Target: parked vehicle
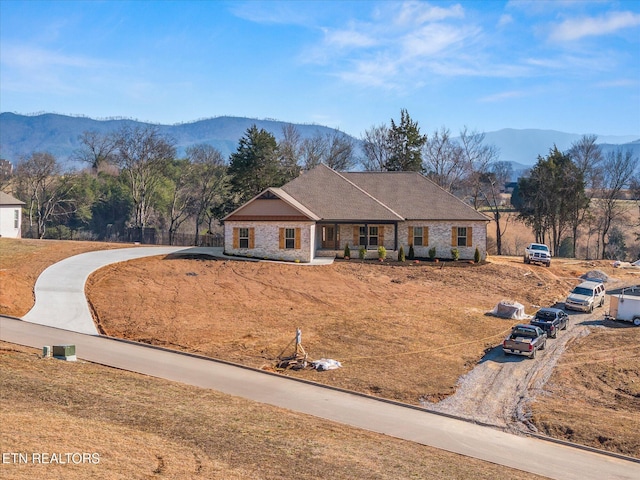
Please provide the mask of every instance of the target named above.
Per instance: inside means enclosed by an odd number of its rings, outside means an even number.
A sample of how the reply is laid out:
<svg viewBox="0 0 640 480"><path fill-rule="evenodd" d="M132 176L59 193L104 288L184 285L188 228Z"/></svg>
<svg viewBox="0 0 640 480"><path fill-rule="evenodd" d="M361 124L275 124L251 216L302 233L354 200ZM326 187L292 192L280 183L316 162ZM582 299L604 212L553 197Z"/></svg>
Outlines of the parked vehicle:
<svg viewBox="0 0 640 480"><path fill-rule="evenodd" d="M632 322L636 326L640 326L640 296L625 294L625 290L620 294L611 295L608 318L620 321Z"/></svg>
<svg viewBox="0 0 640 480"><path fill-rule="evenodd" d="M534 263L538 263L546 265L546 267L549 267L551 262L551 254L548 246L544 244L535 243L531 243L525 248L524 257L524 263L527 264Z"/></svg>
<svg viewBox="0 0 640 480"><path fill-rule="evenodd" d="M602 306L605 301L605 287L603 283L598 281L585 281L575 287L565 301L565 309L568 309L587 312L592 312L596 306Z"/></svg>
<svg viewBox="0 0 640 480"><path fill-rule="evenodd" d="M566 330L568 323L568 314L561 309L555 308L541 308L536 314L530 323L532 325L539 327L551 338L556 338L559 330Z"/></svg>
<svg viewBox="0 0 640 480"><path fill-rule="evenodd" d="M504 339L502 346L505 355L509 354L526 355L534 359L538 350L542 350L546 347L547 334L539 327L532 325L520 324L513 327L512 332Z"/></svg>

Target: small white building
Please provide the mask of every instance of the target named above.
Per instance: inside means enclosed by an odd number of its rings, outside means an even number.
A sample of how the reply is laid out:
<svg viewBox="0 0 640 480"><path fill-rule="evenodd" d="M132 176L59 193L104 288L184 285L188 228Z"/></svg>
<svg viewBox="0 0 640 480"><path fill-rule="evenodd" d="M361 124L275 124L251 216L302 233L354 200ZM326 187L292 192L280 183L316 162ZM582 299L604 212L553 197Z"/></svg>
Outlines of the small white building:
<svg viewBox="0 0 640 480"><path fill-rule="evenodd" d="M11 238L21 238L22 218L22 208L25 203L15 198L10 195L0 191L0 237Z"/></svg>

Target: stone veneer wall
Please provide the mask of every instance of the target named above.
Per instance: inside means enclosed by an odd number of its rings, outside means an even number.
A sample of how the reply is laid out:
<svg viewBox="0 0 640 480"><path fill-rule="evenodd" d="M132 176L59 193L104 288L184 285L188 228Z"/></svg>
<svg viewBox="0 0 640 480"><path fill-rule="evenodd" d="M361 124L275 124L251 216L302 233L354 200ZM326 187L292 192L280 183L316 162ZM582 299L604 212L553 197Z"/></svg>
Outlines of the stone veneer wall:
<svg viewBox="0 0 640 480"><path fill-rule="evenodd" d="M402 245L406 256L409 252L408 226L429 226L429 245L425 246L414 247L415 256L428 258L429 248L436 247L436 258L452 259L451 250L451 230L452 226L461 227L472 227L472 247L458 247L460 254L460 259L473 259L478 246L482 260L486 259L486 223L482 222L420 221L409 221L398 224L398 250ZM358 247L353 245L353 225L349 224L339 226L340 236L340 245L336 252L338 256L342 255L345 245L349 243L352 258L358 258ZM384 225L384 245L390 255L394 250L394 225ZM377 249L370 249L367 253L367 258L377 258Z"/></svg>
<svg viewBox="0 0 640 480"><path fill-rule="evenodd" d="M225 243L225 254L257 258L265 258L276 260L310 262L315 251L315 224L311 222L252 222L226 221L224 227ZM255 228L255 244L253 249L233 249L233 228ZM279 228L301 228L301 234L300 249L279 249Z"/></svg>

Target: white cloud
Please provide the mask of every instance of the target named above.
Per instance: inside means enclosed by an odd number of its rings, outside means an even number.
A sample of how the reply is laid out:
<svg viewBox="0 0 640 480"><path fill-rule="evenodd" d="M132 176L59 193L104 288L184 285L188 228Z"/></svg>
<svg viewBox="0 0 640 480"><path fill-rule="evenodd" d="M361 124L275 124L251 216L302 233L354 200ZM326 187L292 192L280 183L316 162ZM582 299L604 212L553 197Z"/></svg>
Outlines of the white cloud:
<svg viewBox="0 0 640 480"><path fill-rule="evenodd" d="M590 17L571 19L566 20L557 26L551 33L550 38L557 41L572 41L591 36L600 36L612 34L623 29L636 27L640 26L640 15L629 11L623 12L612 12L608 14L597 17Z"/></svg>
<svg viewBox="0 0 640 480"><path fill-rule="evenodd" d="M394 22L398 25L406 26L407 25L421 25L428 22L432 22L444 20L450 18L464 18L464 10L459 3L447 8L443 8L438 6L433 6L425 2L409 1L402 4L399 11L395 16Z"/></svg>
<svg viewBox="0 0 640 480"><path fill-rule="evenodd" d="M350 47L360 48L369 47L377 44L378 42L374 37L367 33L358 31L354 29L348 30L335 30L323 29L325 36L325 44L339 48L352 48Z"/></svg>
<svg viewBox="0 0 640 480"><path fill-rule="evenodd" d="M528 95L530 93L520 90L514 90L508 91L498 93L480 98L478 101L482 103L493 103L514 98L520 98Z"/></svg>
<svg viewBox="0 0 640 480"><path fill-rule="evenodd" d="M613 88L636 87L640 84L637 80L629 79L616 79L618 80L613 80L601 82L595 84L596 87L601 88Z"/></svg>
<svg viewBox="0 0 640 480"><path fill-rule="evenodd" d="M23 69L39 69L58 66L63 67L92 68L106 66L106 62L83 56L63 54L56 51L22 45L18 46L12 45L5 45L2 49L2 54L1 61L4 66Z"/></svg>
<svg viewBox="0 0 640 480"><path fill-rule="evenodd" d="M501 15L499 20L498 22L498 26L501 27L505 26L509 24L513 23L513 19L512 15L508 14L505 14Z"/></svg>

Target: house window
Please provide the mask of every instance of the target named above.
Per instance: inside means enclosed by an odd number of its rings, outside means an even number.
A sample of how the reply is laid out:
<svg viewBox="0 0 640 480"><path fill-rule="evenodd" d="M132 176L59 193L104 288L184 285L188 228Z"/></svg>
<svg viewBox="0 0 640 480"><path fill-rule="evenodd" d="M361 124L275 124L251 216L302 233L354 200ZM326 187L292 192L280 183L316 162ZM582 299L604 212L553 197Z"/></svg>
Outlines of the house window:
<svg viewBox="0 0 640 480"><path fill-rule="evenodd" d="M378 246L379 237L378 228L377 226L370 226L369 229L369 246Z"/></svg>
<svg viewBox="0 0 640 480"><path fill-rule="evenodd" d="M422 246L424 245L423 240L424 239L423 234L423 227L413 227L413 245L416 246Z"/></svg>
<svg viewBox="0 0 640 480"><path fill-rule="evenodd" d="M285 231L285 248L288 249L295 249L295 228L286 228Z"/></svg>
<svg viewBox="0 0 640 480"><path fill-rule="evenodd" d="M363 246L367 246L366 226L362 226L360 227L359 228L359 245Z"/></svg>
<svg viewBox="0 0 640 480"><path fill-rule="evenodd" d="M467 228L465 227L457 227L457 246L467 246Z"/></svg>
<svg viewBox="0 0 640 480"><path fill-rule="evenodd" d="M239 236L238 234L239 242L239 248L244 249L248 249L249 247L249 228L239 228Z"/></svg>
<svg viewBox="0 0 640 480"><path fill-rule="evenodd" d="M19 228L19 213L20 211L16 209L15 211L14 209L14 228L17 229Z"/></svg>

